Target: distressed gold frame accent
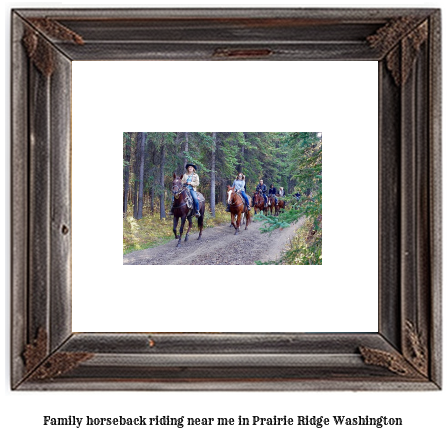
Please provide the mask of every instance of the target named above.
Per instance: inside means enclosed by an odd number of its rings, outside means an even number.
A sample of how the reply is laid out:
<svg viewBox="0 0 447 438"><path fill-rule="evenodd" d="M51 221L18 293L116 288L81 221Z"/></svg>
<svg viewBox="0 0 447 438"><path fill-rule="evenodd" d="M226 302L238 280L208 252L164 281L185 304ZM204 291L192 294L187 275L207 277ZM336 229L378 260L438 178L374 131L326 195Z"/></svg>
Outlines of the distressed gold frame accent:
<svg viewBox="0 0 447 438"><path fill-rule="evenodd" d="M97 389L142 390L432 390L441 388L441 62L440 10L434 9L22 9L12 11L12 310L11 387L20 390ZM71 61L75 60L156 60L160 59L229 62L233 59L255 62L259 59L275 62L286 60L366 60L378 62L379 90L379 333L72 333L71 322Z"/></svg>

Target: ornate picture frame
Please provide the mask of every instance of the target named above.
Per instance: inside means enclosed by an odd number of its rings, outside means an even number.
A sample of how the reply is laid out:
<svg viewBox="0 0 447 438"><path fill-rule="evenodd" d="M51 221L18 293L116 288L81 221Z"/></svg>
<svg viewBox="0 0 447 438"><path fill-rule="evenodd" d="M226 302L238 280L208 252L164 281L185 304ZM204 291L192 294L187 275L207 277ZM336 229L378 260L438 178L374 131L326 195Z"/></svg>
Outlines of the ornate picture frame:
<svg viewBox="0 0 447 438"><path fill-rule="evenodd" d="M440 9L24 9L12 11L12 359L11 388L22 390L437 390L441 388L441 34ZM71 63L75 60L156 60L160 59L209 61L256 60L370 60L378 62L379 92L379 331L375 333L72 333L71 325Z"/></svg>

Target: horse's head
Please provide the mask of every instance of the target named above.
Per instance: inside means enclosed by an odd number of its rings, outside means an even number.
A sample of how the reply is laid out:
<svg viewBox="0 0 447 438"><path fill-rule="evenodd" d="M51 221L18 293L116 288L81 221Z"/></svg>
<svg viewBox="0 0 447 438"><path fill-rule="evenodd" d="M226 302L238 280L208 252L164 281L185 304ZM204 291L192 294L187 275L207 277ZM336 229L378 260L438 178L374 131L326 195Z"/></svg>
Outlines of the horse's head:
<svg viewBox="0 0 447 438"><path fill-rule="evenodd" d="M259 205L264 203L264 198L261 193L259 191L255 193L254 198L254 203Z"/></svg>
<svg viewBox="0 0 447 438"><path fill-rule="evenodd" d="M232 187L228 185L227 188L227 203L230 204L233 198L235 191Z"/></svg>
<svg viewBox="0 0 447 438"><path fill-rule="evenodd" d="M174 196L178 196L178 195L183 189L182 178L180 175L176 175L176 173L173 174L172 191L174 195Z"/></svg>

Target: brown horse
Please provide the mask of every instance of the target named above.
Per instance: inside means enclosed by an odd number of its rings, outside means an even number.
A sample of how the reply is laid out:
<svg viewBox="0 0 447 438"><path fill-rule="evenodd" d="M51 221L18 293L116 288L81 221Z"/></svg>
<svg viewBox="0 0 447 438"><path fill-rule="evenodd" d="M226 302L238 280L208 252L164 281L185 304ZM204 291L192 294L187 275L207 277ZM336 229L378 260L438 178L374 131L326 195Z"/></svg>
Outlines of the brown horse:
<svg viewBox="0 0 447 438"><path fill-rule="evenodd" d="M270 205L268 206L271 215L273 214L273 210L275 211L274 216L278 216L279 208L279 200L277 205L276 203L275 205L275 195L272 194L268 196L268 198Z"/></svg>
<svg viewBox="0 0 447 438"><path fill-rule="evenodd" d="M188 241L188 234L192 226L192 220L194 213L194 204L191 208L188 207L187 198L187 188L181 182L182 177L173 173L172 192L174 197L173 208L173 231L176 239L178 239L177 247L181 247L181 240L185 222L187 218L189 224L184 241ZM200 216L198 220L199 233L198 240L200 240L202 235L204 215L205 211L205 199L201 193L197 192L197 194L199 201L199 208ZM181 220L180 230L180 234L177 236L177 227L179 219ZM192 201L193 205L194 201Z"/></svg>
<svg viewBox="0 0 447 438"><path fill-rule="evenodd" d="M255 212L255 216L257 213L257 211L264 212L264 214L267 214L267 211L268 205L266 205L262 193L258 192L257 191L254 195L254 201L253 205Z"/></svg>
<svg viewBox="0 0 447 438"><path fill-rule="evenodd" d="M278 208L279 212L283 212L285 209L286 201L284 199L278 198ZM280 213L276 214L276 215L280 215L278 214Z"/></svg>
<svg viewBox="0 0 447 438"><path fill-rule="evenodd" d="M231 215L231 225L233 225L235 229L235 235L238 234L241 222L241 218L244 213L245 215L245 223L246 221L245 229L246 231L250 220L250 211L246 205L243 198L241 194L231 187L227 185L227 200L229 207ZM234 221L236 216L236 222Z"/></svg>

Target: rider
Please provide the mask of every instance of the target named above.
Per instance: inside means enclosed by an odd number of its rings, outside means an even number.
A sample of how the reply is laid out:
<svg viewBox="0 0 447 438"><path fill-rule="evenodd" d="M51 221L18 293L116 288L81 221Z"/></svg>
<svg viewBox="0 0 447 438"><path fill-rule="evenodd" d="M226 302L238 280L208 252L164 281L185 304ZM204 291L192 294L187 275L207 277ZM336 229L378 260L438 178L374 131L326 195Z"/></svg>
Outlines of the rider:
<svg viewBox="0 0 447 438"><path fill-rule="evenodd" d="M184 186L188 189L193 199L195 208L195 217L200 217L200 211L199 202L196 190L199 185L199 177L196 172L198 167L194 164L188 163L185 167L187 171L182 178L182 182Z"/></svg>
<svg viewBox="0 0 447 438"><path fill-rule="evenodd" d="M246 203L248 211L249 209L250 211L250 206L249 199L245 192L245 188L246 186L245 181L245 177L246 176L241 173L239 173L237 177L234 181L232 187L233 188L242 195ZM228 204L227 207L226 211L228 212L230 211L229 206Z"/></svg>
<svg viewBox="0 0 447 438"><path fill-rule="evenodd" d="M281 197L283 197L285 194L284 188L282 187L280 187L278 192L278 196Z"/></svg>
<svg viewBox="0 0 447 438"><path fill-rule="evenodd" d="M265 206L269 205L268 204L268 200L266 194L267 190L267 186L264 184L262 178L261 180L260 178L259 183L256 188L256 192L261 192L264 198ZM253 205L255 204L254 195L253 197Z"/></svg>
<svg viewBox="0 0 447 438"><path fill-rule="evenodd" d="M275 204L277 207L278 203L278 200L276 196L277 192L275 186L274 188L274 184L271 184L268 194L271 195L273 195L275 200Z"/></svg>

